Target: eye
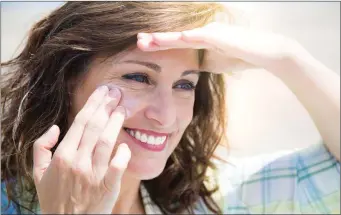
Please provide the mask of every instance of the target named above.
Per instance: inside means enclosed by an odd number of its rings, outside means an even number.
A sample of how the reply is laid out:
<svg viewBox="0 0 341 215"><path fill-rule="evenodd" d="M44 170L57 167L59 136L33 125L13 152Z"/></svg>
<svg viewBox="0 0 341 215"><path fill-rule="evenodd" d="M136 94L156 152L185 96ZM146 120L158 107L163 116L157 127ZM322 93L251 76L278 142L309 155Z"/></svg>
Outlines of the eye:
<svg viewBox="0 0 341 215"><path fill-rule="evenodd" d="M131 80L142 83L150 84L150 82L149 78L146 74L134 73L132 74L127 74L122 76L122 78L126 79Z"/></svg>
<svg viewBox="0 0 341 215"><path fill-rule="evenodd" d="M195 85L193 82L189 81L185 80L187 81L183 80L185 81L181 81L177 83L174 87L174 88L179 89L190 91L190 90L194 90L196 86Z"/></svg>

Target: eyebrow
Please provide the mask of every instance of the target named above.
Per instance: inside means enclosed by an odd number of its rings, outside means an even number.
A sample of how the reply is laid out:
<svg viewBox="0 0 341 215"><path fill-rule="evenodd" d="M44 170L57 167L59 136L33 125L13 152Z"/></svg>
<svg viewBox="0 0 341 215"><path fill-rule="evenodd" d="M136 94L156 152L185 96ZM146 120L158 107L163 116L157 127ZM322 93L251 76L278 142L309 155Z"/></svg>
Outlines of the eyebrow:
<svg viewBox="0 0 341 215"><path fill-rule="evenodd" d="M141 65L153 70L159 73L160 73L162 69L161 68L158 64L150 62L134 60L125 60L127 61L119 62L120 63L131 63ZM185 76L191 74L195 74L199 75L202 71L192 69L194 70L187 70L182 73L181 76Z"/></svg>

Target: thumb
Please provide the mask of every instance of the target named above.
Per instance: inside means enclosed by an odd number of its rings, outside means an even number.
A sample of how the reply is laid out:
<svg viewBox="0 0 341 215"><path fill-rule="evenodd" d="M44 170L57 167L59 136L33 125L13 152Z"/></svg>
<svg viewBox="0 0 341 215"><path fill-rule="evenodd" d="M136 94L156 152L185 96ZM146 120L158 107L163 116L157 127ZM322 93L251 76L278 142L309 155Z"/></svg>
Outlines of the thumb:
<svg viewBox="0 0 341 215"><path fill-rule="evenodd" d="M57 143L60 132L59 128L57 125L53 125L50 129L39 138L35 141L33 148L33 171L35 183L39 183L45 171L48 167L51 162L52 156L51 148L53 148L56 144Z"/></svg>

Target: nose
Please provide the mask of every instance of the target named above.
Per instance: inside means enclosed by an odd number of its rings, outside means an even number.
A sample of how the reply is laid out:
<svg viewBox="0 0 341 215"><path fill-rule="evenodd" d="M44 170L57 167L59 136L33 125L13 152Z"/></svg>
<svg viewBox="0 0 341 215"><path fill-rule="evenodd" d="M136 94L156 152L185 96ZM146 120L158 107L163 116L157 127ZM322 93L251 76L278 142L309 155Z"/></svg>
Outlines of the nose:
<svg viewBox="0 0 341 215"><path fill-rule="evenodd" d="M146 107L145 114L146 118L152 120L155 125L155 126L164 127L172 127L174 124L176 120L176 105L172 95L172 92L158 92L150 101L150 103L147 108Z"/></svg>

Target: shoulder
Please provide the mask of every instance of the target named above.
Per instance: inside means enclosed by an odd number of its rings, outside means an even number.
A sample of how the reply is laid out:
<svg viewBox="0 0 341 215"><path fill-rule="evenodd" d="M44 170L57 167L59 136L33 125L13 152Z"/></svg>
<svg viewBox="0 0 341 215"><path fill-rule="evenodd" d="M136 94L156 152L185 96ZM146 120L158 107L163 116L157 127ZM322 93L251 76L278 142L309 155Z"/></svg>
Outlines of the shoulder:
<svg viewBox="0 0 341 215"><path fill-rule="evenodd" d="M335 213L340 212L340 164L329 152L323 144L317 144L305 149L298 150L291 152L277 153L269 155L258 156L252 158L235 160L229 164L219 165L217 176L219 182L220 188L218 200L222 207L225 213L313 213Z"/></svg>
<svg viewBox="0 0 341 215"><path fill-rule="evenodd" d="M8 199L6 190L6 186L5 182L1 182L1 214L15 214L17 213L17 209L13 203L9 204L9 200Z"/></svg>
<svg viewBox="0 0 341 215"><path fill-rule="evenodd" d="M24 192L21 196L20 198L16 199L17 204L12 201L9 201L7 193L6 183L5 182L1 182L1 214L32 214L32 213L36 214L40 214L41 213L39 205L39 203L35 204L31 204L31 198L32 194L28 192ZM14 179L12 182L14 183L15 190L18 190L17 183ZM27 207L31 208L29 211ZM29 203L26 201L29 200Z"/></svg>

